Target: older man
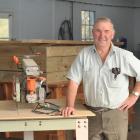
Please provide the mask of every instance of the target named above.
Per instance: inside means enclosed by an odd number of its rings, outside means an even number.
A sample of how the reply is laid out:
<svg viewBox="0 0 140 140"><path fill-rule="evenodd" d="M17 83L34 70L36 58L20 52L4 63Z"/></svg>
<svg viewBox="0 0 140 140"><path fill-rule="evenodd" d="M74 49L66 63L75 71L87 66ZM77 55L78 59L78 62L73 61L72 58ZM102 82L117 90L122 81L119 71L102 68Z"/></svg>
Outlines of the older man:
<svg viewBox="0 0 140 140"><path fill-rule="evenodd" d="M73 114L75 110L74 105L78 87L81 81L83 81L83 87L86 105L89 108L96 112L96 117L89 118L89 140L127 140L128 120L128 109L135 104L138 99L140 95L140 61L130 52L117 47L113 45L112 40L114 36L115 32L113 24L111 20L106 17L101 18L97 19L93 27L93 36L95 45L85 48L79 53L77 57L73 63L67 76L68 79L70 79L69 82L68 89L66 97L67 103L66 101L66 106L62 111L62 115L67 116ZM129 88L128 90L129 80L129 76L136 77L136 83L134 88L132 94L129 94Z"/></svg>

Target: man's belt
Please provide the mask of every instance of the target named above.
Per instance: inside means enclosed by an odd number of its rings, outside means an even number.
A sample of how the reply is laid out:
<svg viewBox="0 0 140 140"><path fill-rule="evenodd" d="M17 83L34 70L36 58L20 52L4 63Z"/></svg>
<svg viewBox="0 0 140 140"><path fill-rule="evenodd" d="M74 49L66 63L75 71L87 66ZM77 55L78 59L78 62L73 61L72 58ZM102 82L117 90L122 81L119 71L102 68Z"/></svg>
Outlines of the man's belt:
<svg viewBox="0 0 140 140"><path fill-rule="evenodd" d="M89 106L85 104L84 105L87 109L96 113L97 112L106 112L111 110L113 109L102 107L95 107Z"/></svg>

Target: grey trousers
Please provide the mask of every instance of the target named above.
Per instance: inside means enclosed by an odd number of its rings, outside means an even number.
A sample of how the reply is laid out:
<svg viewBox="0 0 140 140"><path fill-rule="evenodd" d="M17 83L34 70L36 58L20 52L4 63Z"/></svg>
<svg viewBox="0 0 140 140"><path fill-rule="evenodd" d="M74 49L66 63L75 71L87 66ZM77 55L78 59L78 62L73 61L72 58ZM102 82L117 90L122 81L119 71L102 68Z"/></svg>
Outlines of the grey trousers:
<svg viewBox="0 0 140 140"><path fill-rule="evenodd" d="M124 112L117 109L113 109L115 110L112 110L104 112L98 112L95 117L89 117L89 140L127 140L128 124L128 111Z"/></svg>

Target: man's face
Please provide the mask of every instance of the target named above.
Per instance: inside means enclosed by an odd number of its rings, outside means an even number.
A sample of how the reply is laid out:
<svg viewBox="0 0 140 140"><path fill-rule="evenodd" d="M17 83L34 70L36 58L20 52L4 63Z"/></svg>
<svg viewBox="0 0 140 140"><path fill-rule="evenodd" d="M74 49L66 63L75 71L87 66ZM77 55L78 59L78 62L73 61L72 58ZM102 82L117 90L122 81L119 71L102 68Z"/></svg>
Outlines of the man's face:
<svg viewBox="0 0 140 140"><path fill-rule="evenodd" d="M93 30L93 34L95 45L98 47L109 47L114 36L115 31L114 31L111 23L106 21L105 22L101 21L102 22L98 22L94 27Z"/></svg>

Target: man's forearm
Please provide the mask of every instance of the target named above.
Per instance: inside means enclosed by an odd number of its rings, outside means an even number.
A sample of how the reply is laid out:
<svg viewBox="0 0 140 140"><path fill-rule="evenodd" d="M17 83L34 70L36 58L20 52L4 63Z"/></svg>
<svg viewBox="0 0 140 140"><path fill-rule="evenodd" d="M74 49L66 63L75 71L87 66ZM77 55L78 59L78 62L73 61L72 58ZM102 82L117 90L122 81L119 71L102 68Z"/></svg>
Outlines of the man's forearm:
<svg viewBox="0 0 140 140"><path fill-rule="evenodd" d="M74 107L76 97L78 88L78 84L75 82L71 80L70 79L68 86L66 97L66 106L70 107Z"/></svg>

